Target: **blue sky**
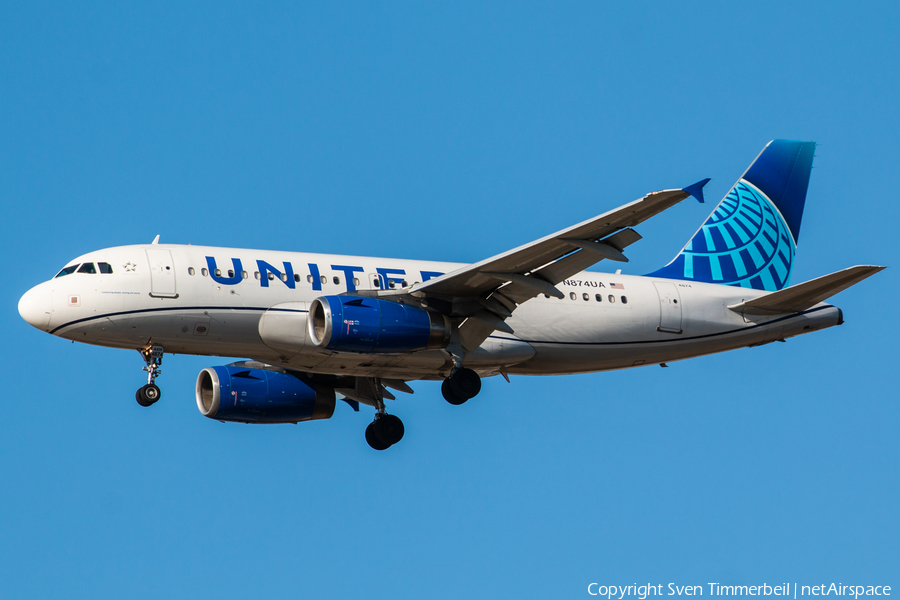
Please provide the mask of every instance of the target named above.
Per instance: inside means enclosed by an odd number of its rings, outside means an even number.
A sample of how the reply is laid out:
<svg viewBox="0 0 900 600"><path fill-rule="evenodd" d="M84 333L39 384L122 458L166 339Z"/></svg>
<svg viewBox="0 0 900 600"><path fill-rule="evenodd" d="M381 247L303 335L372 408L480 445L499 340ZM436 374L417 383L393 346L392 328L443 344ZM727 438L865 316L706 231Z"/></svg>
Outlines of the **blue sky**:
<svg viewBox="0 0 900 600"><path fill-rule="evenodd" d="M587 584L837 582L900 586L900 461L896 372L898 253L896 185L900 56L897 4L713 3L422 4L160 3L150 5L5 3L0 9L0 182L4 291L0 441L0 597L587 598ZM859 263L893 267L837 297L846 325L781 343L652 368L590 375L486 381L481 395L459 408L442 401L437 383L421 383L390 407L406 422L406 439L385 453L370 451L362 435L372 413L339 406L332 420L292 426L228 426L199 416L192 393L198 371L222 359L179 356L164 360L163 400L148 411L132 399L144 376L137 353L78 345L40 333L18 318L19 296L85 251L161 238L168 242L466 261L483 259L644 195L711 177L706 198L720 199L767 141L779 137L819 142L793 277L795 283ZM649 273L672 258L713 208L688 201L642 225L625 273Z"/></svg>

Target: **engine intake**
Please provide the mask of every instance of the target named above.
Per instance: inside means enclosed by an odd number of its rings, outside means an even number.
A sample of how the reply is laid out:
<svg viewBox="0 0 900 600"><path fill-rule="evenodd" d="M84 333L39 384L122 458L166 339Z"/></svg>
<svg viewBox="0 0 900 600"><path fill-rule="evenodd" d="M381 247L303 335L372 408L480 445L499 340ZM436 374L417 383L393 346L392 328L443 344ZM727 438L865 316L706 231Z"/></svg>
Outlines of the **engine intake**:
<svg viewBox="0 0 900 600"><path fill-rule="evenodd" d="M417 307L380 299L350 296L326 296L315 299L310 306L309 318L307 322L309 337L316 346L329 350L364 353L391 353L444 348L449 344L451 330L449 320L444 315Z"/></svg>
<svg viewBox="0 0 900 600"><path fill-rule="evenodd" d="M291 373L232 366L218 366L204 369L199 374L196 385L196 397L198 408L204 416L218 420L247 423L295 423L301 421L331 418L335 408L335 393L333 389L313 387Z"/></svg>

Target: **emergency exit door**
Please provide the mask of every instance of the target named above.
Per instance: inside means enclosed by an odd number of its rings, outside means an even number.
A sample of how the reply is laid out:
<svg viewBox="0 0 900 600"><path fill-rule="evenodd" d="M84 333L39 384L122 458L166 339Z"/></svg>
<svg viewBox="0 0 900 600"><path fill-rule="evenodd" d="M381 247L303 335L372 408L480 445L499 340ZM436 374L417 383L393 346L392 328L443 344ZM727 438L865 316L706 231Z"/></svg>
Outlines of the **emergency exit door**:
<svg viewBox="0 0 900 600"><path fill-rule="evenodd" d="M676 333L682 333L682 307L676 285L668 282L653 282L658 294L660 305L660 318L658 330L663 332Z"/></svg>

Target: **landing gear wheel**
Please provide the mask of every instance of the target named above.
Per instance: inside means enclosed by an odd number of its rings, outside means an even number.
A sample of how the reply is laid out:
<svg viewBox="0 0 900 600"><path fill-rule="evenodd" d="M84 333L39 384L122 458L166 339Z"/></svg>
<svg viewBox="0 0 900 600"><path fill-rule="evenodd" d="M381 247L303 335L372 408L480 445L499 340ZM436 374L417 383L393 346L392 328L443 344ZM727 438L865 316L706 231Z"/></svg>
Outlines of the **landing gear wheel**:
<svg viewBox="0 0 900 600"><path fill-rule="evenodd" d="M460 405L466 402L467 398L461 398L455 394L450 384L449 379L446 379L442 384L441 388L442 394L445 400L449 403L453 405Z"/></svg>
<svg viewBox="0 0 900 600"><path fill-rule="evenodd" d="M383 414L372 423L374 433L381 441L388 444L389 446L398 443L403 437L405 430L403 423L397 416L388 414Z"/></svg>
<svg viewBox="0 0 900 600"><path fill-rule="evenodd" d="M138 404L144 407L149 407L160 399L161 395L160 389L154 384L147 384L137 390L135 397Z"/></svg>
<svg viewBox="0 0 900 600"><path fill-rule="evenodd" d="M447 388L456 398L461 399L460 404L465 401L476 396L481 391L481 379L475 371L467 368L460 368L453 372L445 381ZM454 404L456 403L451 401L446 393L444 393L445 399ZM444 391L442 385L442 392Z"/></svg>
<svg viewBox="0 0 900 600"><path fill-rule="evenodd" d="M368 444L375 450L382 451L390 447L390 444L384 444L380 438L375 433L374 421L368 425L365 432L365 437Z"/></svg>

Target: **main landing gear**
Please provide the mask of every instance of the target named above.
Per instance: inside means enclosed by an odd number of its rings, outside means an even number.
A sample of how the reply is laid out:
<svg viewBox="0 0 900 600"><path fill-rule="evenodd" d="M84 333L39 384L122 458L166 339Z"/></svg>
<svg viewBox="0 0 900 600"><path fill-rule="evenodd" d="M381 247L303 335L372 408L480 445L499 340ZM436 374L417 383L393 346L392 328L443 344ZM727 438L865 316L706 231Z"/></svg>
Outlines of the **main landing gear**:
<svg viewBox="0 0 900 600"><path fill-rule="evenodd" d="M402 440L405 430L402 422L397 416L386 413L384 402L384 397L395 398L385 388L380 378L368 377L369 378L360 377L355 380L355 392L358 397L366 399L367 404L370 400L376 409L375 420L366 427L365 436L367 443L375 450L383 451Z"/></svg>
<svg viewBox="0 0 900 600"><path fill-rule="evenodd" d="M148 372L148 383L137 390L135 395L137 403L143 407L149 407L160 399L161 392L159 388L155 383L155 379L161 374L161 363L163 358L164 350L162 346L154 345L139 351L147 365L142 369Z"/></svg>
<svg viewBox="0 0 900 600"><path fill-rule="evenodd" d="M380 379L374 378L358 378L356 392L374 401L376 408L375 420L367 426L365 433L366 441L373 449L381 451L386 449L400 441L404 434L404 427L402 422L397 416L386 413L383 399L386 393ZM475 371L457 365L442 385L442 394L449 403L459 405L476 396L481 390L481 378Z"/></svg>
<svg viewBox="0 0 900 600"><path fill-rule="evenodd" d="M365 437L368 444L375 450L384 450L395 444L401 440L405 431L403 423L397 416L385 413L376 413L376 419L366 427Z"/></svg>
<svg viewBox="0 0 900 600"><path fill-rule="evenodd" d="M446 401L454 405L460 405L477 395L481 389L481 380L478 374L474 371L467 368L460 367L453 370L448 378L444 380L441 388L442 394Z"/></svg>

